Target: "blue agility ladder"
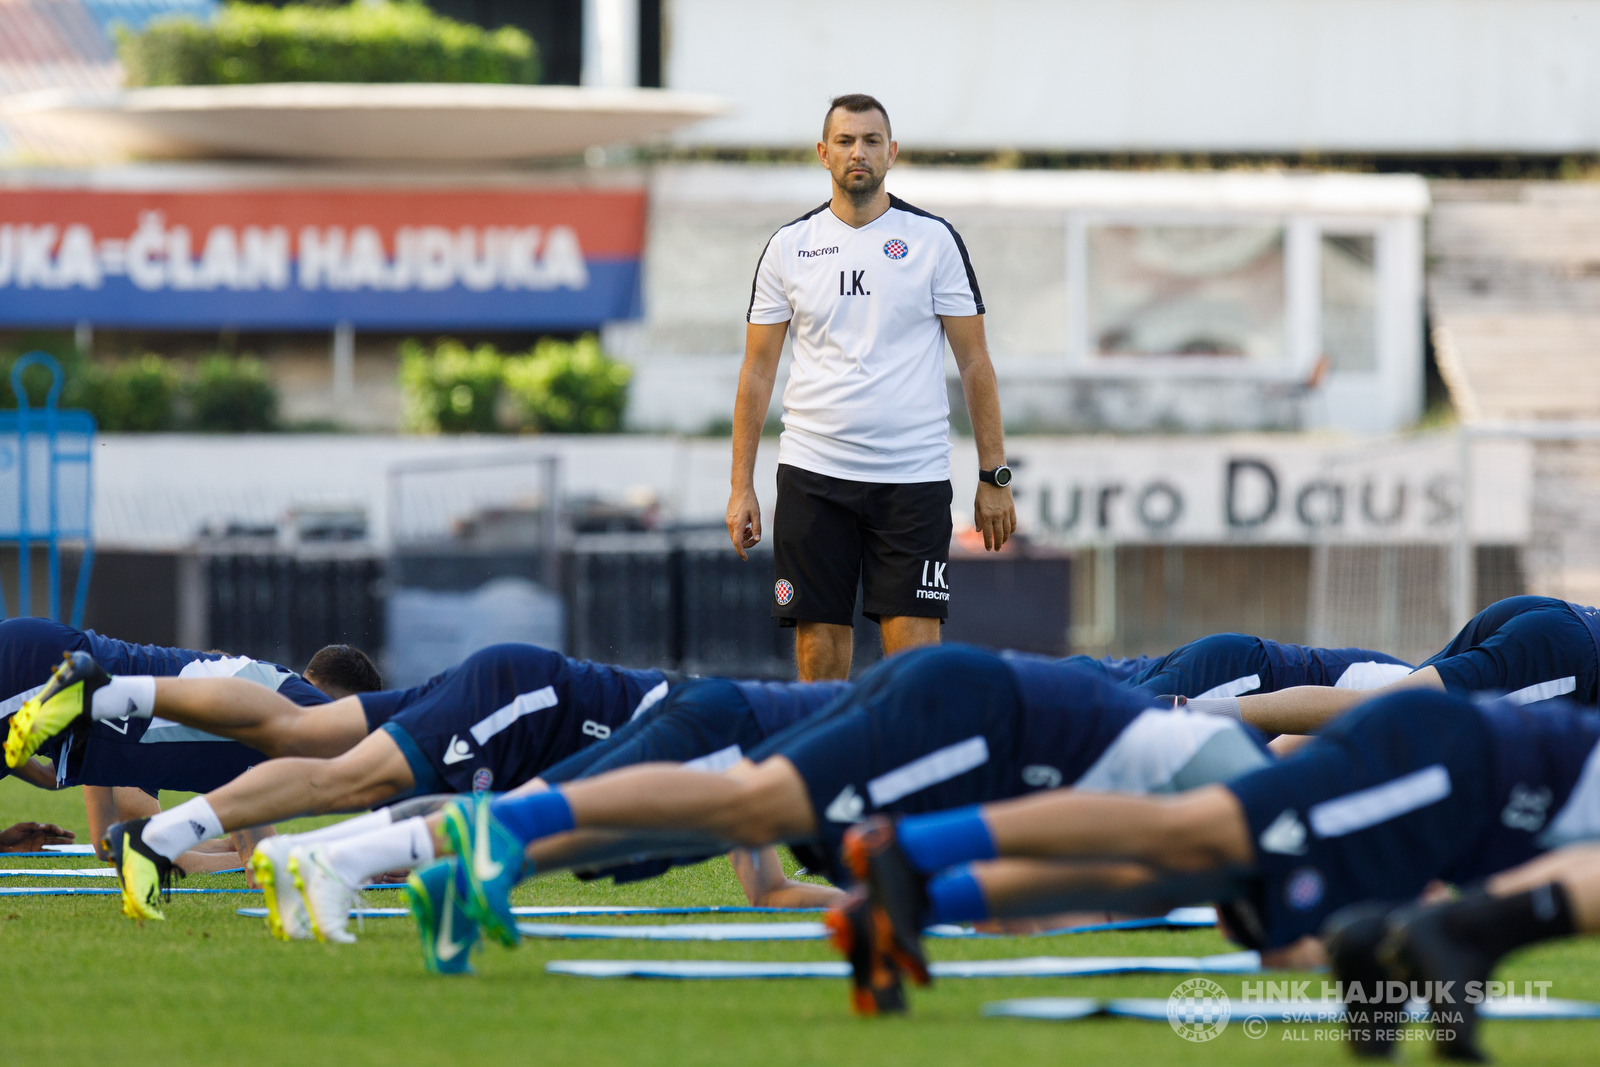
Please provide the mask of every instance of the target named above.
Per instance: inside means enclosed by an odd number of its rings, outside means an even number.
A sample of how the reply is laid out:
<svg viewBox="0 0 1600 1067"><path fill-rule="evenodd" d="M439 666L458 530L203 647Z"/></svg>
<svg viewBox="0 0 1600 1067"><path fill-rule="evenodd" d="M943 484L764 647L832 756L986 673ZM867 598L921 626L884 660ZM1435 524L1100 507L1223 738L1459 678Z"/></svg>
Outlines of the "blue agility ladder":
<svg viewBox="0 0 1600 1067"><path fill-rule="evenodd" d="M31 548L38 541L45 545L48 558L48 616L60 622L61 549L64 542L81 542L82 550L69 625L81 630L93 561L92 496L92 462L96 422L88 411L57 408L64 377L58 360L46 353L34 350L17 359L11 374L11 387L19 406L14 410L0 410L0 543L15 543L18 548L18 585L17 616L32 615ZM51 370L52 382L43 409L31 408L22 379L25 368L40 364ZM0 585L0 618L10 614L3 589Z"/></svg>

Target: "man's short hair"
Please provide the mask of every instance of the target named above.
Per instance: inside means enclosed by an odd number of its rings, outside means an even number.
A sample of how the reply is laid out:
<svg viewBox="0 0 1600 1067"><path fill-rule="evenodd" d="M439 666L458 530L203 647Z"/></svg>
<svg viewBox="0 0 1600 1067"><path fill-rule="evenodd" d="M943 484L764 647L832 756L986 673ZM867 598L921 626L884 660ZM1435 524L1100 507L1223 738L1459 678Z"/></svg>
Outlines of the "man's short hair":
<svg viewBox="0 0 1600 1067"><path fill-rule="evenodd" d="M359 649L346 644L333 644L320 649L311 659L303 675L316 687L334 698L361 693L377 691L384 687L380 673L367 655Z"/></svg>
<svg viewBox="0 0 1600 1067"><path fill-rule="evenodd" d="M853 113L860 114L875 110L883 115L887 132L892 140L892 126L885 107L872 95L860 93L854 93L836 96L831 102L824 119L823 141L827 140L828 130L833 112L840 108Z"/></svg>

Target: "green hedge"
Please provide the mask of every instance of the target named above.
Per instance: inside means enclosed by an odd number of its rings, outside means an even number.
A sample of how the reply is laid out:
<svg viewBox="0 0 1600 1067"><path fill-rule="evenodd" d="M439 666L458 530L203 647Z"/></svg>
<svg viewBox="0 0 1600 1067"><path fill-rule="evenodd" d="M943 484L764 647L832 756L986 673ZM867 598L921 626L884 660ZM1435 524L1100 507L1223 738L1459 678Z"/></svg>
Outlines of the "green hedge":
<svg viewBox="0 0 1600 1067"><path fill-rule="evenodd" d="M432 348L410 339L402 347L403 420L406 429L419 433L506 432L600 433L620 430L632 369L604 355L595 336L587 334L574 342L543 338L530 353L506 356L487 343L471 350L457 340L445 339Z"/></svg>
<svg viewBox="0 0 1600 1067"><path fill-rule="evenodd" d="M214 21L204 23L183 16L153 20L141 31L120 33L119 50L129 86L214 85L283 82L396 83L538 83L542 70L533 40L513 26L491 32L439 16L414 0L403 2L323 7L292 5L281 8L247 3L228 4Z"/></svg>
<svg viewBox="0 0 1600 1067"><path fill-rule="evenodd" d="M102 432L142 432L187 431L214 433L266 432L278 429L278 394L260 360L215 353L203 359L192 374L184 373L179 364L153 353L138 358L103 362L63 361L66 377L61 406L90 410ZM37 392L30 381L30 396Z"/></svg>
<svg viewBox="0 0 1600 1067"><path fill-rule="evenodd" d="M604 356L594 335L585 335L572 344L544 338L528 356L508 358L505 369L506 388L517 404L523 423L530 428L551 433L606 433L618 431L626 404L631 368Z"/></svg>
<svg viewBox="0 0 1600 1067"><path fill-rule="evenodd" d="M63 398L63 406L85 408L94 414L100 430L107 432L157 432L177 429L179 417L178 409L184 386L182 375L166 360L154 354L147 354L139 358L110 363L91 363L83 367L78 375L69 377Z"/></svg>

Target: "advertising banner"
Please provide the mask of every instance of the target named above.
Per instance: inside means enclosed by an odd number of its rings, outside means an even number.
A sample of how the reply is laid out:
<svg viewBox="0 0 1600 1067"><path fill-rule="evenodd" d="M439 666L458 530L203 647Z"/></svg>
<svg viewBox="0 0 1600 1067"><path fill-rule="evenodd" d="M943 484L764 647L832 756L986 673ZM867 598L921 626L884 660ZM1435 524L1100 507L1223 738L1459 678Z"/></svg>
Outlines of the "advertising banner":
<svg viewBox="0 0 1600 1067"><path fill-rule="evenodd" d="M1225 435L1186 438L1014 437L1007 440L1007 453L1016 470L1014 486L1020 530L1038 542L1066 547L1115 543L1441 543L1455 538L1465 514L1468 534L1478 543L1526 543L1531 531L1532 447L1526 440L1478 439L1465 446L1454 433L1360 443L1324 440L1310 435ZM976 457L965 440L954 449L952 469L959 515L975 484Z"/></svg>
<svg viewBox="0 0 1600 1067"><path fill-rule="evenodd" d="M257 190L114 191L65 189L0 189L0 324L41 326L74 324L184 328L326 328L341 320L366 329L584 329L639 314L641 253L646 208L643 190L270 188Z"/></svg>

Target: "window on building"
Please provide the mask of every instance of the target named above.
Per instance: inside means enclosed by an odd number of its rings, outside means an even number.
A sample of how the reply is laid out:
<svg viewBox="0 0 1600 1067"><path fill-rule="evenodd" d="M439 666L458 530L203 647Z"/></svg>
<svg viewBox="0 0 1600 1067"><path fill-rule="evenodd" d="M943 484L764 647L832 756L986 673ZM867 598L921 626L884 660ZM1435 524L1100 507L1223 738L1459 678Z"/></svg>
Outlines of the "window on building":
<svg viewBox="0 0 1600 1067"><path fill-rule="evenodd" d="M1321 309L1321 351L1329 361L1331 370L1339 372L1369 372L1377 369L1376 305L1377 291L1374 236L1370 234L1343 234L1323 233L1320 244Z"/></svg>
<svg viewBox="0 0 1600 1067"><path fill-rule="evenodd" d="M1094 225L1087 228L1087 318L1089 351L1099 356L1225 357L1268 365L1285 359L1285 238L1282 226Z"/></svg>

